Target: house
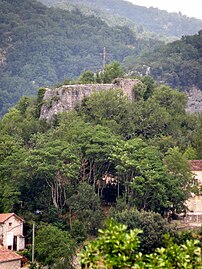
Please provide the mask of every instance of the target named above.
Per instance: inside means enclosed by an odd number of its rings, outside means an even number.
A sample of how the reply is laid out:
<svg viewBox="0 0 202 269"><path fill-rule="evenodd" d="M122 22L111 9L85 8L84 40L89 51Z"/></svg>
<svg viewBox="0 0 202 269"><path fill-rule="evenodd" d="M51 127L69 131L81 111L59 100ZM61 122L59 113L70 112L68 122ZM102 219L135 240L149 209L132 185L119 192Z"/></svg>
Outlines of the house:
<svg viewBox="0 0 202 269"><path fill-rule="evenodd" d="M186 203L188 210L186 218L187 221L198 223L198 224L202 224L202 188L200 193L197 195L196 195L192 193L191 196ZM194 174L194 176L197 180L200 186L202 187L202 160L192 160L190 161L189 161L192 173Z"/></svg>
<svg viewBox="0 0 202 269"><path fill-rule="evenodd" d="M0 214L0 245L2 245L8 249L17 251L22 250L25 248L25 239L23 235L23 226L24 220L18 216L14 213L7 213L3 214Z"/></svg>
<svg viewBox="0 0 202 269"><path fill-rule="evenodd" d="M22 256L21 256L14 252L8 249L7 248L0 245L0 269L20 269L21 267L21 262Z"/></svg>

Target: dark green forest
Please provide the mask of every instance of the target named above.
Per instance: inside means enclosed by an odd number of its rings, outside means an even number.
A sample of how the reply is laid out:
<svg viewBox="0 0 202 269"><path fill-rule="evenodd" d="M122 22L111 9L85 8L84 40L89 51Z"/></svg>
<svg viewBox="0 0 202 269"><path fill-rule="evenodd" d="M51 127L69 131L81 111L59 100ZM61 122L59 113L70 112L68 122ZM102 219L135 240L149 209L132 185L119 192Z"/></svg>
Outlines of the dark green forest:
<svg viewBox="0 0 202 269"><path fill-rule="evenodd" d="M151 75L157 79L174 87L183 86L189 86L193 84L200 85L200 67L199 69L201 55L200 44L201 34L192 37L186 36L181 41L177 41L159 49L159 47L163 42L157 40L157 36L148 34L137 25L133 28L122 25L110 26L100 18L85 15L77 8L71 11L54 8L49 8L36 1L30 1L20 0L14 1L4 0L0 2L1 22L1 37L0 42L1 46L0 87L0 116L4 115L23 95L31 95L36 94L38 88L42 86L52 86L62 81L75 79L84 70L100 71L102 68L102 55L103 47L106 47L107 55L107 62L117 60L123 63L128 73L132 70L137 70L140 74L144 73L144 66L151 66ZM189 20L194 30L191 18ZM123 2L127 6L132 4ZM187 75L187 72L192 75Z"/></svg>
<svg viewBox="0 0 202 269"><path fill-rule="evenodd" d="M1 0L0 5L1 29L0 71L0 213L14 212L25 219L25 234L27 247L21 254L30 261L32 255L31 238L33 223L36 227L35 250L36 263L30 265L30 269L39 269L46 265L50 269L75 269L75 256L80 253L82 268L99 268L100 264L109 269L122 268L145 269L170 268L201 269L202 230L190 231L179 231L172 222L187 212L186 202L192 193L198 194L201 190L190 169L189 160L202 159L202 114L190 114L185 111L188 97L183 91L190 87L195 86L201 89L201 21L155 9L141 8L120 0L104 1L82 1L83 5L93 3L104 12L106 8L120 16L126 16L137 24L135 28L124 25L111 24L78 8L66 10L46 6L34 0ZM129 101L121 89L96 92L85 98L72 110L58 114L50 123L39 119L46 85L53 88L65 84L111 83L115 78L125 77L139 78L139 82L134 88L134 101ZM183 31L183 37L179 40L167 44L156 39L156 35L145 34L147 30L160 34L180 36ZM105 46L107 53L107 61L103 69L102 52ZM43 0L48 6L55 5L55 0ZM195 31L192 36L188 36L184 29ZM77 0L69 3L81 3Z"/></svg>
<svg viewBox="0 0 202 269"><path fill-rule="evenodd" d="M52 268L60 268L59 264L65 262L66 266L70 262L75 249L90 236L96 236L99 229L107 218L113 217L117 222L127 224L131 229L136 228L143 230L143 234L140 238L140 249L143 254L151 253L158 247L165 246L163 239L166 232L175 237L175 243L184 243L185 239L194 238L190 232L182 236L169 224L167 218L186 211L185 203L191 192L197 193L198 186L191 173L188 163L189 159L202 159L202 142L201 138L202 126L202 115L186 114L185 109L187 99L186 95L165 85L158 86L151 77L142 77L142 81L134 90L136 94L136 100L130 103L121 90L100 91L91 95L72 111L63 113L51 124L39 120L39 109L43 101L44 89L40 89L36 98L23 97L0 121L0 212L15 212L26 219L28 232L33 221L37 224L36 239L36 259L43 264L48 265ZM30 257L28 249L24 254ZM61 247L54 251L56 245ZM59 260L62 256L66 260ZM79 79L85 78L82 74Z"/></svg>
<svg viewBox="0 0 202 269"><path fill-rule="evenodd" d="M154 33L166 36L178 37L179 38L183 35L190 35L194 34L199 31L202 27L202 22L201 20L184 16L180 13L169 13L166 11L160 10L157 8L148 8L136 5L126 1L120 0L63 0L40 0L41 2L50 6L56 6L65 7L65 5L70 6L68 5L72 4L80 6L88 7L92 10L99 10L106 13L113 15L118 15L126 18L132 21L141 31L141 28Z"/></svg>
<svg viewBox="0 0 202 269"><path fill-rule="evenodd" d="M139 57L128 57L125 61L124 65L128 71L134 70L134 74L145 74L149 66L149 72L152 77L162 83L165 83L175 88L175 87L179 88L184 91L186 89L195 86L202 90L202 30L196 34L192 36L184 36L179 40L159 47L150 52L144 53Z"/></svg>
<svg viewBox="0 0 202 269"><path fill-rule="evenodd" d="M50 86L62 81L66 78L71 79L77 77L82 71L90 69L94 71L98 71L102 69L102 55L103 47L107 47L107 61L115 60L122 61L126 56L137 54L145 48L156 46L157 41L153 39L137 39L133 31L126 27L110 27L100 19L93 16L85 16L77 9L71 12L47 7L38 2L29 0L18 0L16 1L4 0L0 2L1 30L1 39L0 44L2 49L1 52L2 63L0 67L1 76L0 85L1 90L0 95L0 114L1 116L24 95L30 95L35 94L37 89L42 86Z"/></svg>

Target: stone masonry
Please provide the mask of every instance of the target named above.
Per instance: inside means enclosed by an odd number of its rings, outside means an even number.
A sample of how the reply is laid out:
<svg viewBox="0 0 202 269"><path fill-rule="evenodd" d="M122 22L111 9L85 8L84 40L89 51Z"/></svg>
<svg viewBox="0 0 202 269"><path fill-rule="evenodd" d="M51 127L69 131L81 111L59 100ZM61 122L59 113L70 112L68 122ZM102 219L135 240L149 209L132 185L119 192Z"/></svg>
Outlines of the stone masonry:
<svg viewBox="0 0 202 269"><path fill-rule="evenodd" d="M56 114L73 109L76 105L80 103L85 97L90 96L93 92L97 92L102 90L117 89L122 89L124 93L125 93L129 100L133 100L134 96L134 92L133 90L134 86L141 82L136 79L117 79L111 84L97 84L65 85L55 89L50 89L46 88L46 90L43 101L43 104L41 108L40 119L50 121L53 119Z"/></svg>

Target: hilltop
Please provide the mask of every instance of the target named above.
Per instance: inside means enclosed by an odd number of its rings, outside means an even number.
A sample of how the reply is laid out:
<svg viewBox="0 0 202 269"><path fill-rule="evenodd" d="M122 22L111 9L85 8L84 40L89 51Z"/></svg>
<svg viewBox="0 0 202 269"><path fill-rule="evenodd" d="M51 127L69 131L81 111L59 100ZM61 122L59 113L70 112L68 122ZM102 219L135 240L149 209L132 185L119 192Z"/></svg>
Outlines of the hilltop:
<svg viewBox="0 0 202 269"><path fill-rule="evenodd" d="M42 86L51 86L66 79L73 79L80 75L82 71L89 69L94 71L98 71L102 69L102 53L103 47L107 47L107 61L117 60L122 62L126 56L138 54L144 49L155 46L159 42L155 39L146 39L138 38L132 30L125 26L120 26L110 27L102 20L93 16L87 16L83 14L77 9L72 11L50 8L36 1L26 0L18 0L14 1L8 0L3 0L0 4L2 23L2 33L0 43L1 49L0 53L1 61L0 69L1 75L0 88L1 86L0 99L0 115L2 115L24 95L30 95L35 94L38 88Z"/></svg>
<svg viewBox="0 0 202 269"><path fill-rule="evenodd" d="M162 83L165 83L175 88L179 88L183 91L187 90L186 89L194 86L202 90L202 71L201 67L202 61L202 30L196 34L192 36L183 36L181 39L165 45L165 44L139 56L140 57L128 57L125 62L126 70L131 71L133 70L135 74L140 74L144 75L149 72L150 75Z"/></svg>
<svg viewBox="0 0 202 269"><path fill-rule="evenodd" d="M172 37L177 37L179 38L183 35L190 35L194 34L199 31L202 27L202 21L198 19L188 17L179 13L170 13L164 10L160 10L152 7L148 8L141 6L135 5L126 1L122 0L63 0L39 0L49 6L55 6L63 8L70 8L71 4L76 5L80 8L85 8L84 10L86 11L86 7L92 11L98 10L102 12L101 17L103 17L103 11L109 15L114 16L116 15L131 21L138 29L140 32L145 30L151 32L161 35ZM106 16L103 18L106 19Z"/></svg>

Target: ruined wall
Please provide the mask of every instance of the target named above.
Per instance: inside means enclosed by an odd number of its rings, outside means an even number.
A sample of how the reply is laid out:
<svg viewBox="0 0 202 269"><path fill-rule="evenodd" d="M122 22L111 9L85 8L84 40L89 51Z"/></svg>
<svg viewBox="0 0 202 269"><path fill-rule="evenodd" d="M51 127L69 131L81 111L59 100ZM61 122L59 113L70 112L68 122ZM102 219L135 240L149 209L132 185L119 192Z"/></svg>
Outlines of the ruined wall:
<svg viewBox="0 0 202 269"><path fill-rule="evenodd" d="M93 92L97 92L101 90L118 89L122 89L124 93L128 96L129 100L133 100L134 96L133 91L134 86L141 82L135 79L116 79L113 84L97 84L65 85L55 89L49 89L47 88L44 96L43 103L41 109L40 118L48 121L52 120L56 114L73 109L76 105L80 103L85 97L90 96Z"/></svg>
<svg viewBox="0 0 202 269"><path fill-rule="evenodd" d="M136 79L115 79L112 84L97 84L65 85L58 88L52 89L47 88L44 96L43 103L41 108L40 119L50 121L59 113L73 109L76 105L80 103L85 97L90 96L93 92L97 92L101 90L118 89L122 89L123 91L128 97L131 101L135 98L135 94L133 90L134 86L141 82ZM188 101L186 109L187 112L196 113L202 113L202 91L194 87L190 89L186 93L188 97Z"/></svg>

